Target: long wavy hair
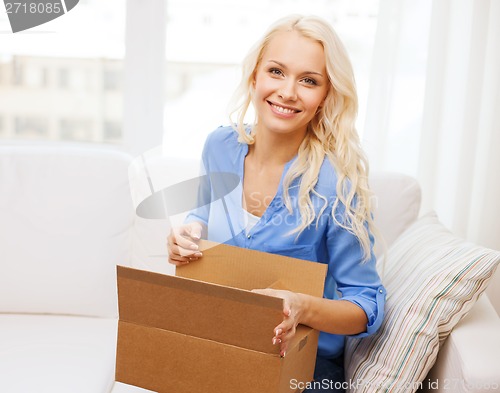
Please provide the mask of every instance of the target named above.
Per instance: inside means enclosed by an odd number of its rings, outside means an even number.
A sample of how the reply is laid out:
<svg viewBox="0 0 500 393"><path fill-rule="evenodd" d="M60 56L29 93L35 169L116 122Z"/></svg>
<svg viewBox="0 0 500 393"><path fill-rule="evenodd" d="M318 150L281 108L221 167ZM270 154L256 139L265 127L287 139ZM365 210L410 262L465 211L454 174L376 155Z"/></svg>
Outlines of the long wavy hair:
<svg viewBox="0 0 500 393"><path fill-rule="evenodd" d="M329 87L327 97L316 115L309 124L307 133L299 148L297 157L284 178L284 198L286 207L292 211L288 189L295 179L300 178L298 203L301 219L300 225L293 231L299 234L321 216L328 204L328 196L318 194L315 188L323 161L327 157L335 168L338 178L336 186L337 195L331 212L336 223L356 236L363 250L364 262L370 258L371 252L370 232L376 232L372 217L372 196L368 183L368 162L361 146L355 123L358 107L356 87L352 67L346 50L332 27L320 17L292 15L276 21L264 35L251 49L242 63L242 78L232 100L234 107L230 114L232 125L239 133L239 141L250 145L255 142L255 126L258 122L258 113L250 126L244 120L253 100L253 83L265 49L276 34L287 31L294 31L321 44L324 50ZM325 201L322 209L316 214L311 197L313 193ZM343 210L342 216L335 213ZM236 121L232 120L236 114ZM341 204L342 209L337 210Z"/></svg>

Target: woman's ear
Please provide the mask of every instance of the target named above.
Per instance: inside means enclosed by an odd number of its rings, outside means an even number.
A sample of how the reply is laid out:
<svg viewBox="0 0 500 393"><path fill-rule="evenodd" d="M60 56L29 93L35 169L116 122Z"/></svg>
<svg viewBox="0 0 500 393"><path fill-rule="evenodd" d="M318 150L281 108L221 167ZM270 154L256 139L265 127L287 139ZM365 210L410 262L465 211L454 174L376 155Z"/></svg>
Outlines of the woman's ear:
<svg viewBox="0 0 500 393"><path fill-rule="evenodd" d="M258 72L259 64L256 64L252 73L252 87L254 87L255 89L257 77Z"/></svg>

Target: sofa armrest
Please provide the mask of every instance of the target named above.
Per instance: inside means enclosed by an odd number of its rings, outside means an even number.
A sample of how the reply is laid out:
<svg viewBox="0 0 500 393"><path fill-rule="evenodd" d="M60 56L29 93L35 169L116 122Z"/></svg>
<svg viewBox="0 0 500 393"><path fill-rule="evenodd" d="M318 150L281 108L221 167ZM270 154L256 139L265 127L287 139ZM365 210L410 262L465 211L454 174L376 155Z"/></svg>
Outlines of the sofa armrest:
<svg viewBox="0 0 500 393"><path fill-rule="evenodd" d="M438 393L442 392L467 393L491 392L500 389L500 363L499 359L500 347L500 319L486 295L483 295L474 306L470 312L453 330L440 350L436 363L424 383L424 391Z"/></svg>

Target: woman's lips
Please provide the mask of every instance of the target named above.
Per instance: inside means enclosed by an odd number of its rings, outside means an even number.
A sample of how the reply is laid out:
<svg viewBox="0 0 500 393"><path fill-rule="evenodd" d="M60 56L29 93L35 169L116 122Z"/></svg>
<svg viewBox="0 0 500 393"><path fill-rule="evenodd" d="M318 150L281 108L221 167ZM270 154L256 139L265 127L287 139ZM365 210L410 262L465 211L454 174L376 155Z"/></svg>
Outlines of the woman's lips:
<svg viewBox="0 0 500 393"><path fill-rule="evenodd" d="M285 115L290 115L301 112L297 109L292 107L279 105L270 101L268 101L269 106L270 105L274 112Z"/></svg>

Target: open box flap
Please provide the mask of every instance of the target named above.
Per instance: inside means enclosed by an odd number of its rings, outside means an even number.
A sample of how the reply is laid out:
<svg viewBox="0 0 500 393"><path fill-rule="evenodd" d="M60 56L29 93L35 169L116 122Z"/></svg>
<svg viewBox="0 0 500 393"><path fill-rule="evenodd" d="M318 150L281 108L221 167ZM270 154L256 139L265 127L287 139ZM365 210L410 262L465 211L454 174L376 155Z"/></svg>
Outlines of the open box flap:
<svg viewBox="0 0 500 393"><path fill-rule="evenodd" d="M327 265L279 255L248 249L243 253L241 248L202 240L199 243L200 249L203 253L203 257L196 261L176 268L176 275L182 277L189 278L216 284L248 290L266 288L278 281L285 287L293 291L319 297L323 296L324 283L327 269Z"/></svg>

